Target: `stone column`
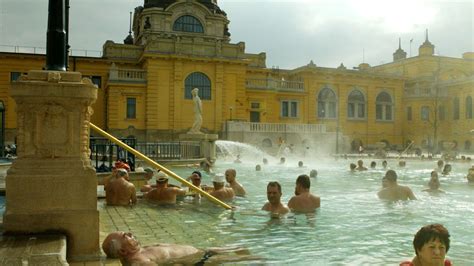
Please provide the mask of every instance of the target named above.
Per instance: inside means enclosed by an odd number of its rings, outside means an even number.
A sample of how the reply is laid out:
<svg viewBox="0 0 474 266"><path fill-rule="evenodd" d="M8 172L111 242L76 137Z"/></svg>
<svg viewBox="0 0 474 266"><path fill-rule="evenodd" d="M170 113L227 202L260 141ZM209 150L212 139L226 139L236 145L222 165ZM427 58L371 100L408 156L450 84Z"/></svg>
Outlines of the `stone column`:
<svg viewBox="0 0 474 266"><path fill-rule="evenodd" d="M218 138L218 134L214 134L192 133L187 133L185 134L180 134L179 137L180 140L197 141L201 142L200 143L201 149L201 156L207 159L213 164L216 160L216 145L215 143Z"/></svg>
<svg viewBox="0 0 474 266"><path fill-rule="evenodd" d="M67 251L69 259L73 260L99 255L99 214L97 210L97 178L89 158L89 127L88 123L93 112L91 106L97 98L97 89L89 79L82 79L80 72L30 71L27 76L22 76L18 82L12 83L11 95L17 103L18 157L7 172L6 183L6 209L4 215L4 232L11 233L63 232L68 238Z"/></svg>

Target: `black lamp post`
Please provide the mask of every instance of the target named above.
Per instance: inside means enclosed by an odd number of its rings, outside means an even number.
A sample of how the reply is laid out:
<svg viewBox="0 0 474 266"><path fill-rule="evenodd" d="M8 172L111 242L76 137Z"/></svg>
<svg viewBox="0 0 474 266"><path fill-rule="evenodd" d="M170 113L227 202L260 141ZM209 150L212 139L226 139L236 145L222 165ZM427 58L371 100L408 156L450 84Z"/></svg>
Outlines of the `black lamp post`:
<svg viewBox="0 0 474 266"><path fill-rule="evenodd" d="M49 0L48 13L48 27L47 32L46 55L46 65L45 70L67 71L67 44L68 8L66 8L66 1L69 8L69 0Z"/></svg>

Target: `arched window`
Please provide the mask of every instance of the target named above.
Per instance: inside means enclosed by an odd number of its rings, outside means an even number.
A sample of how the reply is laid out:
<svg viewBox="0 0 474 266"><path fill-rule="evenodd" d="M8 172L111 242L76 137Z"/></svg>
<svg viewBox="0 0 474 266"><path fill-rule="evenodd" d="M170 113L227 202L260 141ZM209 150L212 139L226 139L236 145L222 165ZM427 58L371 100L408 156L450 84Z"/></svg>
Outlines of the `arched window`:
<svg viewBox="0 0 474 266"><path fill-rule="evenodd" d="M392 97L386 92L380 92L376 98L376 120L383 121L389 121L393 120L393 115L392 117L393 110L393 106Z"/></svg>
<svg viewBox="0 0 474 266"><path fill-rule="evenodd" d="M209 78L204 74L200 72L194 72L187 76L185 80L185 99L192 99L192 95L191 91L195 88L199 88L199 94L198 92L199 97L203 100L210 100L211 98L211 83Z"/></svg>
<svg viewBox="0 0 474 266"><path fill-rule="evenodd" d="M175 31L191 32L198 33L203 33L203 27L199 20L192 16L188 15L185 15L180 17L174 22L173 29Z"/></svg>
<svg viewBox="0 0 474 266"><path fill-rule="evenodd" d="M460 101L458 97L455 97L453 101L453 119L455 120L459 120L460 116Z"/></svg>
<svg viewBox="0 0 474 266"><path fill-rule="evenodd" d="M472 119L473 117L473 113L472 98L473 97L470 96L466 97L465 109L466 111L466 119Z"/></svg>
<svg viewBox="0 0 474 266"><path fill-rule="evenodd" d="M317 99L318 103L318 117L321 118L336 118L336 114L337 100L336 95L333 90L328 87L324 87L320 92Z"/></svg>
<svg viewBox="0 0 474 266"><path fill-rule="evenodd" d="M365 98L363 94L360 90L354 90L349 94L348 99L348 107L347 105L348 110L347 112L348 118L361 119L362 119L366 117L365 106Z"/></svg>

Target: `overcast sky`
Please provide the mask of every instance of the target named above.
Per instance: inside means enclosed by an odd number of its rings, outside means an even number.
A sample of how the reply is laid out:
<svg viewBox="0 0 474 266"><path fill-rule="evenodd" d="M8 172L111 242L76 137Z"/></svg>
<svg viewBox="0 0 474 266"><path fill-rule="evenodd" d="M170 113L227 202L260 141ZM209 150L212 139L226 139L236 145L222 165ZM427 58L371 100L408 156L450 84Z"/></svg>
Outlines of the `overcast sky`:
<svg viewBox="0 0 474 266"><path fill-rule="evenodd" d="M357 0L219 0L218 4L228 15L232 43L245 42L247 53L267 52L267 67L277 66L284 69L290 69L305 65L312 59L317 66L336 67L343 62L349 69L364 61L374 66L392 61L392 54L398 47L398 38L402 37L402 48L410 55L410 39L413 39L411 50L412 56L416 56L420 45L425 41L425 29L429 29L429 39L435 46L435 54L460 58L463 52L474 51L474 35L473 22L474 0L444 0L440 1L398 0ZM70 44L73 49L101 50L104 42L110 40L121 43L128 33L129 14L136 6L143 5L144 0L71 0L70 27ZM0 45L31 46L46 47L47 0L0 0ZM0 47L1 51L9 48Z"/></svg>

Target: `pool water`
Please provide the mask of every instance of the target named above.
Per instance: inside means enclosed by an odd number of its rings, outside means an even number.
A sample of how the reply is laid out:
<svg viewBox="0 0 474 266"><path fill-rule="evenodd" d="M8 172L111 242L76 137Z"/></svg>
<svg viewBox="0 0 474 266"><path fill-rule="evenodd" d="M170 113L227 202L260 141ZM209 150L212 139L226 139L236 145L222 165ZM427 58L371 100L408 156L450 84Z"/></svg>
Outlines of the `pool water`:
<svg viewBox="0 0 474 266"><path fill-rule="evenodd" d="M215 207L213 211L202 209L216 214L204 216L209 220L200 222L212 224L207 235L219 240L219 244L234 244L247 247L255 254L265 259L265 263L328 265L396 265L405 259L411 259L414 254L412 244L413 236L421 226L431 223L441 223L447 227L451 235L451 247L447 256L457 265L474 265L474 203L474 186L468 184L465 177L470 164L464 163L452 163L454 171L448 176L440 176L441 187L447 193L439 195L431 195L420 190L427 188L431 171L436 167L436 161L407 161L407 167L399 168L396 160L388 160L388 167L397 171L399 184L410 186L419 200L405 202L389 203L379 200L376 195L381 186L381 179L385 171L381 167L381 160L376 160L378 167L364 172L349 173L349 163L357 160L313 160L305 162L306 168L297 168L297 160L288 160L285 166L278 165L274 159L269 165L262 165L262 172L255 172L255 160L248 161L241 157L243 163L235 165L232 161L218 160L214 172L223 172L228 168L237 168L237 180L247 189L248 197L236 199L233 204L239 207L233 214ZM309 174L311 169L318 169L318 177L312 180L311 191L321 197L321 208L313 215L290 215L282 220L270 219L267 213L260 210L266 200L266 186L269 181L278 181L282 186L283 193L282 201L286 203L294 193L295 181L297 176L304 173ZM182 176L188 176L192 169L173 169ZM203 247L202 242L198 240L190 244ZM190 228L183 234L192 234L196 229ZM205 177L203 183L210 184L211 177ZM189 206L189 216L193 215L193 206ZM370 164L371 159L365 159L365 165Z"/></svg>
<svg viewBox="0 0 474 266"><path fill-rule="evenodd" d="M176 207L165 207L148 204L141 199L135 207L107 207L102 199L98 201L101 223L101 241L109 232L120 230L133 232L144 246L159 242L187 244L202 248L217 246L235 245L247 247L252 254L261 257L251 263L310 265L398 265L402 260L411 259L414 254L412 243L414 234L421 226L431 223L443 223L451 233L451 247L447 256L457 265L474 265L474 186L467 183L465 176L470 165L466 163L452 163L454 171L448 176L440 176L441 188L447 192L437 196L422 192L437 161L407 161L407 168L398 168L396 160L388 160L389 168L397 171L400 184L410 186L419 200L405 202L389 203L379 200L376 195L381 186L381 179L385 171L381 167L381 160L376 160L377 168L363 172L349 173L348 166L357 159L344 160L305 158L305 168L298 168L296 159L287 161L285 165L278 165L278 160L271 157L269 165L263 165L261 159L241 157L243 163L234 164L232 159L218 159L214 171L222 173L229 168L236 168L238 181L247 189L248 197L238 198L231 204L238 207L236 211L226 210L203 199L200 205L187 200L179 202ZM311 180L311 191L321 197L321 208L313 215L291 214L282 219L271 219L267 213L260 210L266 200L266 186L269 181L279 181L283 191L282 201L286 204L294 193L295 181L298 174L309 173L311 169L318 169L318 177ZM174 167L173 171L186 178L194 169ZM211 184L211 176L203 175L203 184ZM4 197L0 197L0 215L4 210ZM255 163L262 165L262 171L255 172ZM373 159L364 159L365 166Z"/></svg>

